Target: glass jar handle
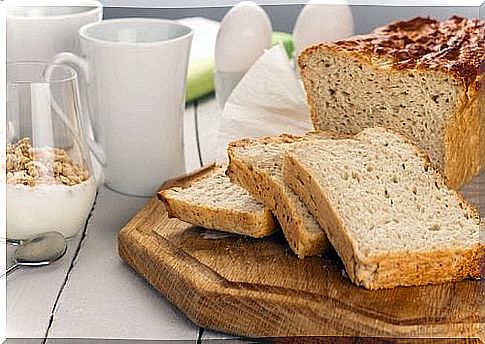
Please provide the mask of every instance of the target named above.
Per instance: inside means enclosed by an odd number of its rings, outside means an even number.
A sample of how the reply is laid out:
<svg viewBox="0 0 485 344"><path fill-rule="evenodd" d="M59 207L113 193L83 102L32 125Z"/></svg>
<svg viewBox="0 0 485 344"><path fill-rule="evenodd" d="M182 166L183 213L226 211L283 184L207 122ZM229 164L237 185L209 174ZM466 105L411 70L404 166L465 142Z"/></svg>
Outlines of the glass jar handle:
<svg viewBox="0 0 485 344"><path fill-rule="evenodd" d="M91 77L90 68L87 60L69 52L63 52L54 56L50 63L57 64L64 64L71 65L83 74L86 84L90 83ZM104 167L106 166L106 156L104 150L101 145L88 135L85 138L89 149L93 154L98 162ZM86 127L93 131L92 118L88 107L85 107L80 114L82 121L86 120L88 125ZM52 104L59 116L68 127L70 125L57 104ZM88 96L86 94L82 96L81 100ZM83 88L87 88L85 84Z"/></svg>

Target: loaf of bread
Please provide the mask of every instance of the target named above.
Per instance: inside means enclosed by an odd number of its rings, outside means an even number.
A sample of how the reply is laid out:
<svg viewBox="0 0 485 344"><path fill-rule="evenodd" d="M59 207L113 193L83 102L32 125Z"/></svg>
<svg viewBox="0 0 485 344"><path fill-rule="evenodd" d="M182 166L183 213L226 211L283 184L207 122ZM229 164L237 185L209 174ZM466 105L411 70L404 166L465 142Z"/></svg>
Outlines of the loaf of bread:
<svg viewBox="0 0 485 344"><path fill-rule="evenodd" d="M279 222L286 239L293 252L300 258L320 254L328 248L329 244L324 232L310 213L308 209L294 192L285 185L282 178L282 165L284 149L295 142L309 139L287 134L283 134L277 137L267 137L256 139L243 139L230 143L228 149L229 162L226 174L228 175L231 181L243 187L253 196L260 201L268 208L272 210Z"/></svg>
<svg viewBox="0 0 485 344"><path fill-rule="evenodd" d="M485 138L484 124L480 130L480 122L485 123L485 113L484 109L485 95L480 96L479 84L483 77L479 69L485 58L485 22L477 19L467 19L454 16L442 22L428 18L417 18L406 21L399 21L377 29L371 34L309 47L299 55L298 62L301 76L305 87L312 120L316 130L329 130L344 133L357 133L368 127L379 126L394 129L404 133L420 145L439 167L450 187L457 189L479 172L480 166L485 166L485 148L480 153L480 131Z"/></svg>
<svg viewBox="0 0 485 344"><path fill-rule="evenodd" d="M275 232L277 227L271 211L267 209L242 188L230 182L229 178L225 174L225 166L214 166L188 179L184 179L184 185L176 186L161 190L158 194L159 199L164 202L169 217L174 217L191 224L207 228L259 238L267 236Z"/></svg>
<svg viewBox="0 0 485 344"><path fill-rule="evenodd" d="M477 210L463 199L457 192L448 188L439 172L431 165L429 159L422 150L401 135L382 128L368 128L352 139L330 140L295 143L284 153L283 172L284 181L301 197L321 226L327 231L327 236L344 263L347 273L353 282L370 289L387 288L402 285L421 285L451 281L480 276L480 260L484 254L484 247L479 238L480 222Z"/></svg>

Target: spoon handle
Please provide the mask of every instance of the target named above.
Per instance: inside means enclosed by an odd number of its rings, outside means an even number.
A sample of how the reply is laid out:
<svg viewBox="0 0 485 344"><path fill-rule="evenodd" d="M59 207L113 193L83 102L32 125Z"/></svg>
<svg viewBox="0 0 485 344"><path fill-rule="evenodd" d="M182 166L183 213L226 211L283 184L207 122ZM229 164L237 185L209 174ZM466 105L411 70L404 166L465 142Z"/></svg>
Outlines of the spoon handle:
<svg viewBox="0 0 485 344"><path fill-rule="evenodd" d="M12 265L8 268L7 268L5 272L0 275L0 279L5 278L3 277L10 275L8 274L14 270L19 267L19 264L17 263L15 263Z"/></svg>

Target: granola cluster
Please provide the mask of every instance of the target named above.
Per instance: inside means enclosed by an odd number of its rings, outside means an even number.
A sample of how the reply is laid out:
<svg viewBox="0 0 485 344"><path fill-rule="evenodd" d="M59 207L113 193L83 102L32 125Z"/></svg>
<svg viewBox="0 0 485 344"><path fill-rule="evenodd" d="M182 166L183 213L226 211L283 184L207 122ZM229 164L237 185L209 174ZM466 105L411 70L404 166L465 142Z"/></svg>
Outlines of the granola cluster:
<svg viewBox="0 0 485 344"><path fill-rule="evenodd" d="M87 180L89 177L89 172L82 166L71 159L64 149L49 147L33 148L29 138L25 137L17 142L7 144L6 165L6 182L9 184L24 184L32 187L39 184L62 184L70 186L75 185Z"/></svg>

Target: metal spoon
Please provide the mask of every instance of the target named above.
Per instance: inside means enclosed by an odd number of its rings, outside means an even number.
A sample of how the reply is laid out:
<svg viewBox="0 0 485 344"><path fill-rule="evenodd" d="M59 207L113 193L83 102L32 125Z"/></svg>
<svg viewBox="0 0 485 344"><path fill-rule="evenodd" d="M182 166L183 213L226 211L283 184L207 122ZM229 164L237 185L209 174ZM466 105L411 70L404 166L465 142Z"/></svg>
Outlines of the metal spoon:
<svg viewBox="0 0 485 344"><path fill-rule="evenodd" d="M47 265L61 258L65 253L67 249L66 241L63 235L57 232L47 232L33 237L20 243L13 256L14 264L7 269L0 277L2 278L20 266L40 266Z"/></svg>

